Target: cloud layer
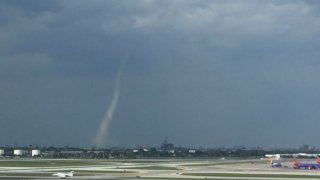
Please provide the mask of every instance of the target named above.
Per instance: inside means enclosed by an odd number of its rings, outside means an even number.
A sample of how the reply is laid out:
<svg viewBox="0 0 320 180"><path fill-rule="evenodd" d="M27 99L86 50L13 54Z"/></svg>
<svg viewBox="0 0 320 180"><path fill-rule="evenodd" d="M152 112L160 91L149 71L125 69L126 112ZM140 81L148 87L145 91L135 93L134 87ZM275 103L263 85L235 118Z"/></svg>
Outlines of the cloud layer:
<svg viewBox="0 0 320 180"><path fill-rule="evenodd" d="M305 143L315 145L317 134L320 100L316 93L320 90L319 75L319 51L320 7L318 1L213 1L171 0L155 1L151 0L125 1L8 1L0 1L0 118L5 126L0 126L0 140L5 144L21 143L22 144L77 145L81 146L92 145L94 137L99 128L99 124L112 100L116 72L124 56L127 64L123 72L122 95L119 99L118 109L114 113L114 122L110 123L109 145L127 146L141 144L158 145L164 136L169 136L175 144L195 146L231 146L236 145L259 146L297 146Z"/></svg>

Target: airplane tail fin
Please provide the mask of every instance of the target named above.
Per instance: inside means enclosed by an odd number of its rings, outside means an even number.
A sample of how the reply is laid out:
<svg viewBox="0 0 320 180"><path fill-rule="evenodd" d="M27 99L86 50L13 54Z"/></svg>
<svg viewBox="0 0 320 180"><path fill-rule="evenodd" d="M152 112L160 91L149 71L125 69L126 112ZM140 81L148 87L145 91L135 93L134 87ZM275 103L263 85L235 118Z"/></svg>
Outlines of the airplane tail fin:
<svg viewBox="0 0 320 180"><path fill-rule="evenodd" d="M320 163L320 156L317 156L316 158L316 162L319 163Z"/></svg>
<svg viewBox="0 0 320 180"><path fill-rule="evenodd" d="M299 160L295 159L293 159L293 163L295 166L299 166L300 164Z"/></svg>
<svg viewBox="0 0 320 180"><path fill-rule="evenodd" d="M73 175L74 171L71 171L71 172L67 174L67 176L72 177L73 177Z"/></svg>

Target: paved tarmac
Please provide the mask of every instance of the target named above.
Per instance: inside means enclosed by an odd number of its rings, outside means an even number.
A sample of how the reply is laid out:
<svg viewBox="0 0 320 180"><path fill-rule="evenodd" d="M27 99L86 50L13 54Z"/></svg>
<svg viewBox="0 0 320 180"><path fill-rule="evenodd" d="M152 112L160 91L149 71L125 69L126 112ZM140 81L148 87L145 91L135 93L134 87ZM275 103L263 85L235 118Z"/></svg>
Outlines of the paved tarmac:
<svg viewBox="0 0 320 180"><path fill-rule="evenodd" d="M67 179L113 179L117 180L121 179L125 180L130 179L159 179L163 178L170 179L211 179L220 180L243 179L258 180L275 179L279 180L306 179L311 180L320 178L320 170L298 170L292 168L292 163L290 159L281 160L285 168L272 168L266 161L251 159L253 160L180 160L182 159L174 160L173 159L166 161L162 160L158 162L155 160L149 163L130 160L130 162L123 161L115 162L102 162L101 165L74 166L60 167L0 167L0 173L9 173L17 174L21 173L26 174L30 173L37 176L22 176L17 177L1 176L0 179L60 179L50 175L57 172L65 172L71 170L75 171L75 176ZM198 173L198 176L189 175L193 173ZM44 172L46 175L41 176ZM298 176L295 179L294 176Z"/></svg>

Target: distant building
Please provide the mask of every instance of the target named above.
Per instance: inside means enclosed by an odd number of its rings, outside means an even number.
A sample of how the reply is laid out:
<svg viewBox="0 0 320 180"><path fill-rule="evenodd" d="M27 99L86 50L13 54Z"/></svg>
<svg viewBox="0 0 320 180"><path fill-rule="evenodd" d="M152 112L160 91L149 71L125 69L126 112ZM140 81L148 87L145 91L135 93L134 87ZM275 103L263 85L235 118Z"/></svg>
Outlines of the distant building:
<svg viewBox="0 0 320 180"><path fill-rule="evenodd" d="M0 149L0 156L4 156L4 150L2 149Z"/></svg>
<svg viewBox="0 0 320 180"><path fill-rule="evenodd" d="M23 151L20 149L14 149L14 156L22 156L23 155Z"/></svg>
<svg viewBox="0 0 320 180"><path fill-rule="evenodd" d="M163 150L171 150L175 147L174 146L172 143L168 143L168 139L167 136L163 142L162 141L161 148Z"/></svg>
<svg viewBox="0 0 320 180"><path fill-rule="evenodd" d="M317 149L314 147L312 147L308 145L303 145L299 147L299 150L302 151L306 152Z"/></svg>
<svg viewBox="0 0 320 180"><path fill-rule="evenodd" d="M270 158L275 160L279 160L281 156L280 154L265 154L265 158Z"/></svg>
<svg viewBox="0 0 320 180"><path fill-rule="evenodd" d="M40 156L40 150L32 150L32 154L31 152L32 157Z"/></svg>
<svg viewBox="0 0 320 180"><path fill-rule="evenodd" d="M142 151L144 152L148 152L149 150L145 148L143 148Z"/></svg>

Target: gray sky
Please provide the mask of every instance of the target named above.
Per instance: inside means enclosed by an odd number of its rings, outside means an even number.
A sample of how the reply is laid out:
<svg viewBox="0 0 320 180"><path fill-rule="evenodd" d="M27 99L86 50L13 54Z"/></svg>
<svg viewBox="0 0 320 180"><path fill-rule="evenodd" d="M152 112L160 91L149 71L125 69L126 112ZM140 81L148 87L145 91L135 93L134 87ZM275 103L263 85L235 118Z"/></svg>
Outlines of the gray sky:
<svg viewBox="0 0 320 180"><path fill-rule="evenodd" d="M118 69L122 61L126 61L121 80L119 100L109 127L106 143L110 146L133 146L141 144L156 146L168 135L170 141L178 145L210 147L242 145L254 147L296 147L302 144L311 144L319 147L318 138L318 128L320 124L320 50L320 4L315 1L250 1L142 0L93 1L70 0L66 1L0 0L0 144L5 145L23 144L54 145L91 146L112 99Z"/></svg>

